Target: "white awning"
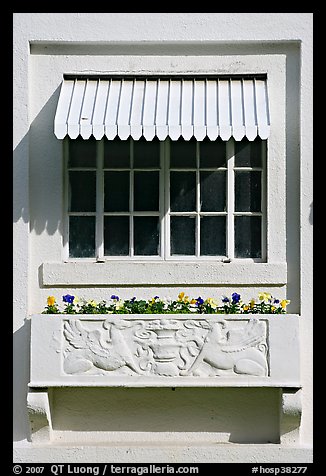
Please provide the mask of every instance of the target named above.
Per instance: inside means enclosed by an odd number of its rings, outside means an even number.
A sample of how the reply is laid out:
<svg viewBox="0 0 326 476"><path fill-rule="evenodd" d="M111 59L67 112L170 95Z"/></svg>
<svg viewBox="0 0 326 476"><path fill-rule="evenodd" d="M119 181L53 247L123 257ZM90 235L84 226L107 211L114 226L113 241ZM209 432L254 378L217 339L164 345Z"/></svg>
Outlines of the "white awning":
<svg viewBox="0 0 326 476"><path fill-rule="evenodd" d="M109 139L113 139L117 136L122 139L143 137L151 141L155 136L162 140L168 137L176 141L180 136L187 140L193 137L202 141L206 136L213 141L219 136L225 141L232 137L237 140L247 137L251 142L258 136L265 140L269 135L270 124L267 83L267 78L244 77L238 78L183 78L179 79L169 78L119 78L103 79L99 77L84 79L76 77L63 80L54 123L54 133L59 140L68 135L72 140L80 136L86 140L92 135L99 140L105 136Z"/></svg>

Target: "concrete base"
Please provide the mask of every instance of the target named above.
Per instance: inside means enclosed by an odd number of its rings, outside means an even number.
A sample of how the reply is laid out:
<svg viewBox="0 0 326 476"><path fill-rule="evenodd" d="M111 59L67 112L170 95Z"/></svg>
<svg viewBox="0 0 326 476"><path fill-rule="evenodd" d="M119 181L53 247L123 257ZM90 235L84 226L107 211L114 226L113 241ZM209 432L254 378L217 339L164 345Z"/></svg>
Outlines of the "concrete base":
<svg viewBox="0 0 326 476"><path fill-rule="evenodd" d="M227 444L206 445L177 445L169 446L155 445L141 446L130 444L112 446L100 445L93 445L81 446L52 444L48 445L38 445L23 441L14 445L13 459L15 463L108 463L164 463L273 463L313 463L313 453L311 447L289 446L285 447L277 444L250 445L244 444Z"/></svg>

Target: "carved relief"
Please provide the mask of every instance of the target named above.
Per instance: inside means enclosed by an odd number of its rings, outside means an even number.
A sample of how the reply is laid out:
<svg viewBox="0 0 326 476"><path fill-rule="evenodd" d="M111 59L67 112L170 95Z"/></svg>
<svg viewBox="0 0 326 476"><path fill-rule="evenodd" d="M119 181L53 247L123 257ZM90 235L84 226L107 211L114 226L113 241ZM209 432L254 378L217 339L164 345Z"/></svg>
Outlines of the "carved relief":
<svg viewBox="0 0 326 476"><path fill-rule="evenodd" d="M206 376L235 375L268 376L267 355L268 351L266 322L253 318L241 321L237 320L233 321L222 320L210 321L203 319L184 319L163 318L159 319L138 320L131 319L96 321L82 321L78 319L65 320L63 332L64 336L63 363L64 372L68 374L92 374L166 376Z"/></svg>

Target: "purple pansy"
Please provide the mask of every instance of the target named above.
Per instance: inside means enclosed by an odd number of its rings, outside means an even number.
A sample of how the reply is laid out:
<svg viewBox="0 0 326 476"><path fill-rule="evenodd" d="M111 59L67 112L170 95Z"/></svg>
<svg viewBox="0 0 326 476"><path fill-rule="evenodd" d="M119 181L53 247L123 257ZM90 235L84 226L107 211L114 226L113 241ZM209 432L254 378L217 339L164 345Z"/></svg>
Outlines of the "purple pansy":
<svg viewBox="0 0 326 476"><path fill-rule="evenodd" d="M232 303L235 304L239 302L240 300L240 296L241 298L240 294L239 294L235 292L233 293L232 294Z"/></svg>
<svg viewBox="0 0 326 476"><path fill-rule="evenodd" d="M74 298L76 298L72 295L66 294L68 295L64 295L63 298L63 302L65 302L69 304L73 304Z"/></svg>

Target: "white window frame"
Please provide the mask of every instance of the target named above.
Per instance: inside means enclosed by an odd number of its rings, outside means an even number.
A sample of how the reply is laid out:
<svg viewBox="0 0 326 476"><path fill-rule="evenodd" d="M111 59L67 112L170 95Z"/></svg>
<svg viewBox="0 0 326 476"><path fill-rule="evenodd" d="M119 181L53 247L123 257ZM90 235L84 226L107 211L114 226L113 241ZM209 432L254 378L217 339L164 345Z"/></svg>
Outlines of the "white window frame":
<svg viewBox="0 0 326 476"><path fill-rule="evenodd" d="M235 142L232 137L226 143L226 154L229 158L226 162L226 167L217 168L226 172L226 211L206 212L200 211L200 180L199 176L201 170L218 170L214 167L199 167L199 140L196 144L196 167L180 168L182 172L191 171L196 171L196 212L170 212L170 138L160 142L160 167L134 168L133 139L130 140L130 167L121 169L104 167L104 138L96 142L96 167L72 167L74 171L86 170L96 171L96 212L69 212L68 199L69 169L69 141L67 137L64 141L65 185L65 212L64 255L66 261L94 261L94 257L69 257L69 216L95 216L95 258L96 262L117 261L218 261L224 262L233 261L266 262L266 170L267 166L265 145L267 141L262 141L262 166L258 168L252 167L235 167ZM262 217L261 232L261 258L234 258L234 239L235 235L234 216L251 216L257 215ZM245 171L258 170L262 172L261 190L262 202L261 212L234 212L235 198L234 182L235 170ZM128 212L104 212L104 173L109 170L116 171L129 171L130 206ZM159 171L159 199L160 203L159 212L134 211L133 198L134 171ZM135 255L133 247L133 225L132 221L134 216L158 216L160 221L160 234L159 239L160 255ZM200 255L200 216L225 216L227 225L226 234L226 256L210 255ZM196 220L195 255L170 255L170 220L171 216L194 216ZM104 254L104 216L129 216L129 255L121 256L110 256ZM174 166L172 170L179 170Z"/></svg>
<svg viewBox="0 0 326 476"><path fill-rule="evenodd" d="M213 261L125 261L108 261L98 263L94 258L67 259L67 232L64 221L61 232L51 238L56 250L55 258L43 260L40 267L40 279L43 285L50 287L97 286L102 289L110 286L115 290L121 286L142 287L165 286L174 288L189 286L233 288L241 289L247 286L256 287L260 290L267 286L275 286L284 292L289 279L287 263L287 222L286 191L287 143L286 139L287 113L286 75L288 58L286 54L263 51L258 48L251 53L226 55L217 49L208 58L203 49L203 54L173 56L173 65L169 54L162 55L153 50L153 56L129 55L92 58L88 55L74 56L57 56L56 63L59 73L53 77L51 93L60 86L63 73L76 74L87 71L95 71L109 70L111 74L123 75L133 65L132 73L136 75L146 70L147 75L165 74L169 76L177 74L203 75L216 74L267 74L271 124L270 135L268 141L266 179L266 262L262 263L249 262L245 259L239 260L232 260L228 263ZM61 217L65 217L64 188L58 188L57 199L61 201ZM61 161L62 152L58 156L58 168L64 176L65 169ZM48 63L41 71L48 71Z"/></svg>

